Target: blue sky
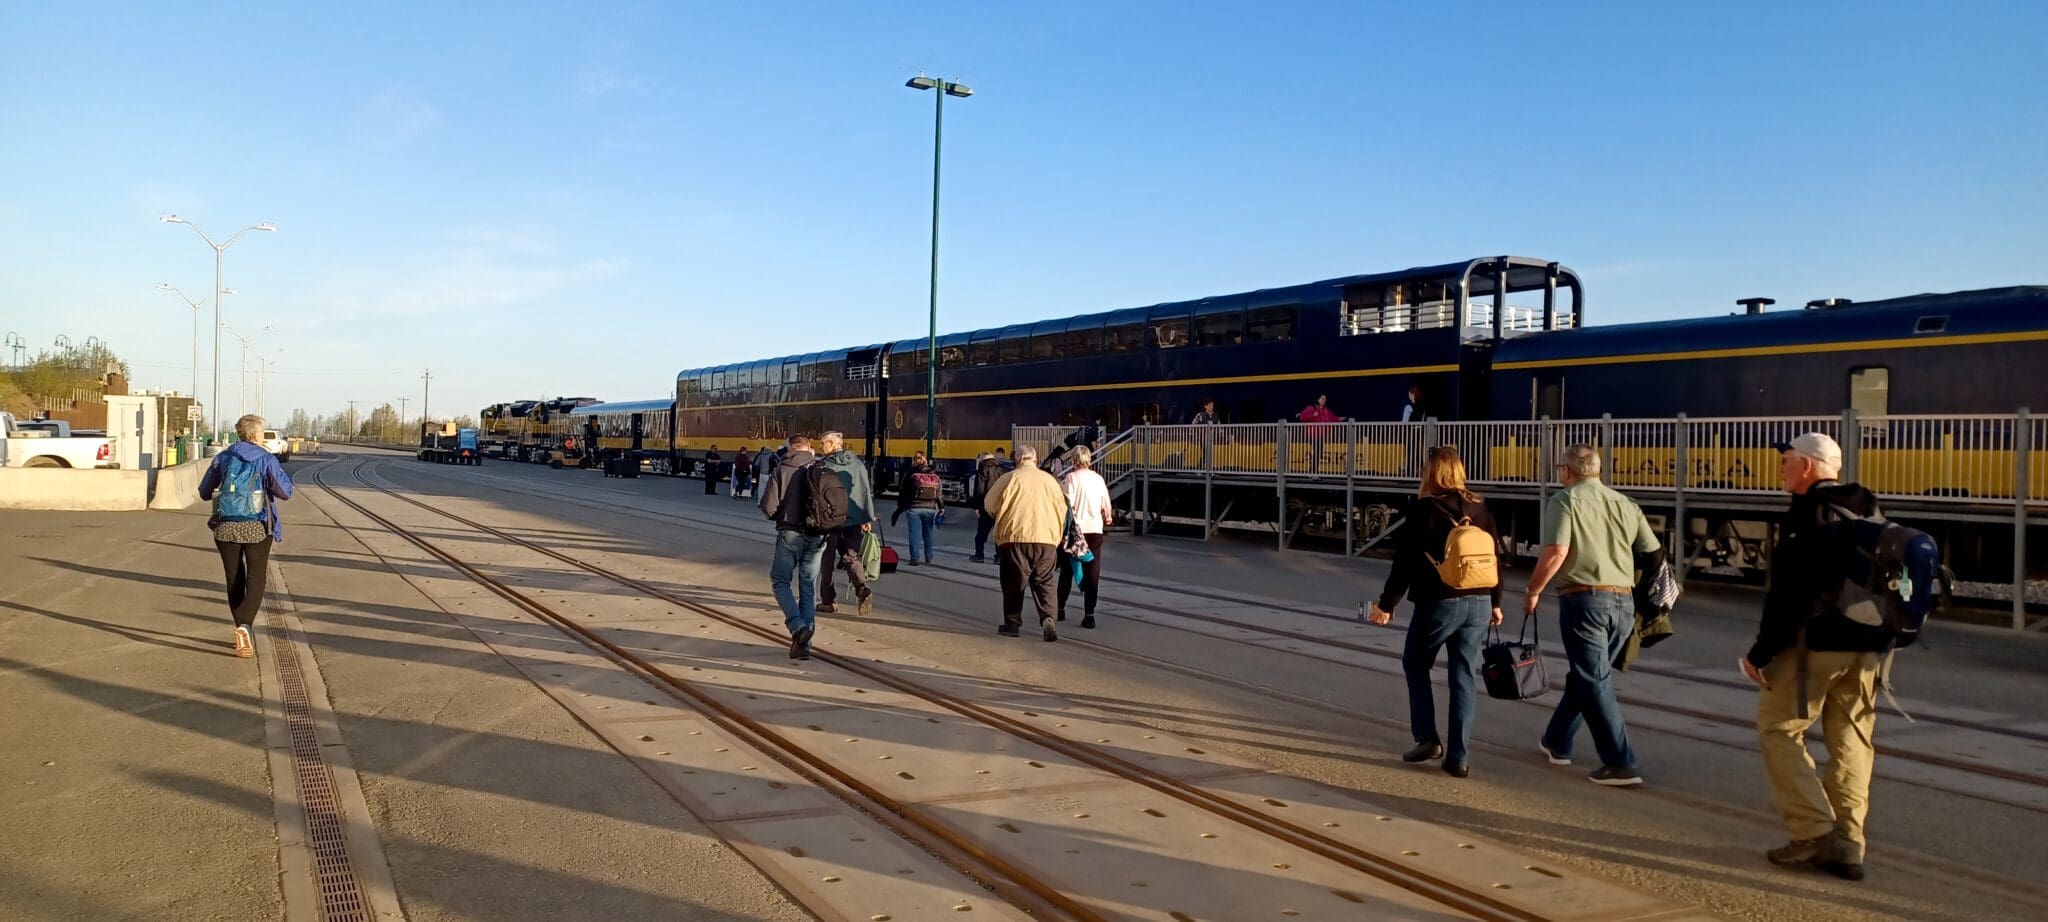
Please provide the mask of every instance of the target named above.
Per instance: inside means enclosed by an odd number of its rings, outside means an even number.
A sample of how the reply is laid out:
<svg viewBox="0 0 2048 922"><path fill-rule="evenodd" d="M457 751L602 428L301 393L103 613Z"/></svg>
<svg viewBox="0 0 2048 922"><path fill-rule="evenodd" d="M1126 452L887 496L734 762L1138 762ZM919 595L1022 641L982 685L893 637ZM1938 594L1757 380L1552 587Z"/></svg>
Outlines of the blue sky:
<svg viewBox="0 0 2048 922"><path fill-rule="evenodd" d="M175 211L218 237L263 220L281 231L247 237L227 254L228 321L276 356L270 415L416 397L431 366L437 415L520 397L573 393L620 400L661 396L679 368L922 335L925 324L933 98L901 87L919 70L955 78L977 93L946 108L941 330L962 329L1501 253L1560 259L1586 277L1594 323L1725 313L1740 296L1861 298L2048 281L2048 67L2039 51L2048 5L2012 4L1620 4L1561 12L1520 4L976 4L880 10L865 4L410 5L12 5L0 7L0 326L39 346L98 335L134 363L139 386L188 386L192 313L154 283L209 290L213 255L188 230L155 220ZM238 347L229 339L222 401L232 410Z"/></svg>

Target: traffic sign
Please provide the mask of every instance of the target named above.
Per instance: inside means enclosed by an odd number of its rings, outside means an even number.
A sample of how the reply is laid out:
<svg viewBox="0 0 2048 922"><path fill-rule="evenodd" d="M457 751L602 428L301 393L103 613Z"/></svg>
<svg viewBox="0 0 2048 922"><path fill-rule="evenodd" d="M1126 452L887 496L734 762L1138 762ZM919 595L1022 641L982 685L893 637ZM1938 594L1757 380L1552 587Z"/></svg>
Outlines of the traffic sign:
<svg viewBox="0 0 2048 922"><path fill-rule="evenodd" d="M188 406L186 414L188 421L195 423L200 422L203 417L203 408L197 404Z"/></svg>

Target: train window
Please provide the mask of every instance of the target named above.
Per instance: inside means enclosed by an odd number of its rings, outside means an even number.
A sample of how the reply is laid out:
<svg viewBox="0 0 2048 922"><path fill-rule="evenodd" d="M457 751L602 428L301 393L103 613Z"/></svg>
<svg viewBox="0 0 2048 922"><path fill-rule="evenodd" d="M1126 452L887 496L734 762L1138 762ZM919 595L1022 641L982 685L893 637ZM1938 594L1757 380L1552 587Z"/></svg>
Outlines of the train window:
<svg viewBox="0 0 2048 922"><path fill-rule="evenodd" d="M1029 339L1028 358L1033 361L1050 360L1057 355L1064 333L1036 334Z"/></svg>
<svg viewBox="0 0 2048 922"><path fill-rule="evenodd" d="M723 391L727 386L728 374L725 370L714 371L712 377L712 389L715 391Z"/></svg>
<svg viewBox="0 0 2048 922"><path fill-rule="evenodd" d="M1140 350L1145 346L1146 328L1143 323L1131 323L1122 325L1106 327L1103 332L1105 352L1127 352Z"/></svg>
<svg viewBox="0 0 2048 922"><path fill-rule="evenodd" d="M1135 424L1162 424L1166 421L1161 417L1161 408L1157 403L1135 404L1128 409L1129 419Z"/></svg>
<svg viewBox="0 0 2048 922"><path fill-rule="evenodd" d="M796 360L788 360L783 363L782 368L781 383L786 384L794 384L797 380L799 364Z"/></svg>
<svg viewBox="0 0 2048 922"><path fill-rule="evenodd" d="M917 349L912 354L912 363L913 373L921 375L928 371L930 354L928 349Z"/></svg>
<svg viewBox="0 0 2048 922"><path fill-rule="evenodd" d="M1102 350L1102 328L1100 318L1090 320L1077 320L1070 323L1061 344L1062 356L1068 358L1097 354Z"/></svg>
<svg viewBox="0 0 2048 922"><path fill-rule="evenodd" d="M1162 318L1149 325L1150 344L1156 348L1163 349L1179 348L1188 345L1189 321L1185 316L1174 318Z"/></svg>
<svg viewBox="0 0 2048 922"><path fill-rule="evenodd" d="M1093 408L1092 419L1099 421L1108 432L1120 432L1124 427L1122 421L1123 417L1119 407L1112 405L1098 405Z"/></svg>
<svg viewBox="0 0 2048 922"><path fill-rule="evenodd" d="M1243 317L1242 312L1230 311L1231 312L1196 317L1193 335L1195 346L1207 346L1235 344L1243 341L1242 325Z"/></svg>
<svg viewBox="0 0 2048 922"><path fill-rule="evenodd" d="M1294 338L1299 305L1289 305L1254 308L1246 313L1245 342L1265 342L1285 340Z"/></svg>
<svg viewBox="0 0 2048 922"><path fill-rule="evenodd" d="M965 367L966 363L966 349L958 345L942 346L939 351L941 369L951 369Z"/></svg>
<svg viewBox="0 0 2048 922"><path fill-rule="evenodd" d="M1084 408L1077 406L1066 406L1061 409L1058 425L1067 426L1080 426L1086 423L1086 412Z"/></svg>
<svg viewBox="0 0 2048 922"><path fill-rule="evenodd" d="M999 341L998 352L998 362L1002 364L1014 364L1024 360L1027 341L1027 337L1020 334L1012 334Z"/></svg>
<svg viewBox="0 0 2048 922"><path fill-rule="evenodd" d="M969 343L969 365L976 367L994 365L997 359L997 332L991 331L977 336Z"/></svg>
<svg viewBox="0 0 2048 922"><path fill-rule="evenodd" d="M1860 416L1888 416L1889 396L1889 371L1887 367L1872 367L1852 368L1849 375L1850 393L1850 406Z"/></svg>
<svg viewBox="0 0 2048 922"><path fill-rule="evenodd" d="M1916 334L1937 333L1945 331L1946 325L1948 319L1947 315L1931 315L1917 318L1914 331Z"/></svg>

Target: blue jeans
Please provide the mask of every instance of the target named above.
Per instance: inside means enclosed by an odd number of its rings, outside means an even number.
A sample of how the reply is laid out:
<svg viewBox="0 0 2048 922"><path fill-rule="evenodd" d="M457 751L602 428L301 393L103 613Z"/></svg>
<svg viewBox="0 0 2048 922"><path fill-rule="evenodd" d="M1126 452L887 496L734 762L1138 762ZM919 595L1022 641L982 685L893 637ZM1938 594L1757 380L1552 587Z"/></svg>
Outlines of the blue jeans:
<svg viewBox="0 0 2048 922"><path fill-rule="evenodd" d="M1450 739L1446 745L1446 757L1449 762L1467 763L1476 703L1475 670L1492 608L1489 596L1466 596L1416 603L1404 644L1403 665L1407 682L1413 739L1418 743L1439 742L1430 675L1440 649L1448 648L1449 722Z"/></svg>
<svg viewBox="0 0 2048 922"><path fill-rule="evenodd" d="M934 546L934 532L938 511L934 509L910 509L905 511L908 521L908 543L910 557L928 563L932 562Z"/></svg>
<svg viewBox="0 0 2048 922"><path fill-rule="evenodd" d="M814 625L817 593L816 586L825 539L823 535L815 535L780 528L776 533L774 558L770 573L773 593L785 616L785 625L792 633ZM791 591L794 577L795 591Z"/></svg>
<svg viewBox="0 0 2048 922"><path fill-rule="evenodd" d="M1568 756L1582 720L1587 724L1603 766L1632 769L1636 762L1613 689L1612 666L1634 629L1634 608L1631 596L1601 591L1588 591L1560 597L1560 622L1563 644L1570 665L1564 693L1541 742L1554 753Z"/></svg>

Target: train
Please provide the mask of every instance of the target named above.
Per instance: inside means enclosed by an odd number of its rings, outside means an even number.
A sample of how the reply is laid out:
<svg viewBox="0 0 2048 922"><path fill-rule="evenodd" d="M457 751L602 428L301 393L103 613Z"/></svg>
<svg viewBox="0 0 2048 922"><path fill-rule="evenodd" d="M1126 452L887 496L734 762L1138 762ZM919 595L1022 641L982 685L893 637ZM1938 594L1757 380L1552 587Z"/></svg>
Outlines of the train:
<svg viewBox="0 0 2048 922"><path fill-rule="evenodd" d="M526 462L547 463L556 468L580 461L586 448L578 442L580 430L571 415L577 408L599 403L595 397L558 397L547 399L519 400L493 404L478 411L480 456Z"/></svg>
<svg viewBox="0 0 2048 922"><path fill-rule="evenodd" d="M486 441L515 458L584 462L626 457L663 474L701 474L706 454L778 444L792 434L839 430L890 484L912 453L928 446L950 496L962 495L978 454L1010 445L1012 425L1094 426L1113 434L1137 424L1185 423L1206 400L1233 423L1285 421L1322 397L1341 419L1375 422L1431 418L1445 421L1695 417L1756 417L2004 413L2048 402L2048 286L2017 286L1856 302L1831 298L1780 311L1766 298L1745 299L1731 315L1608 325L1591 325L1583 278L1558 261L1520 256L1487 257L845 348L683 369L666 395L625 403L557 399L494 405L483 412Z"/></svg>

